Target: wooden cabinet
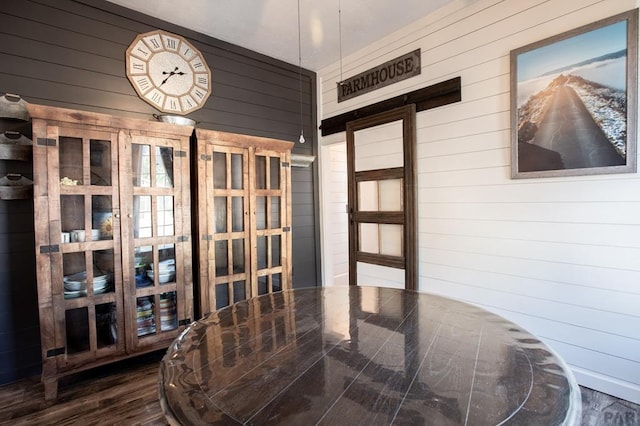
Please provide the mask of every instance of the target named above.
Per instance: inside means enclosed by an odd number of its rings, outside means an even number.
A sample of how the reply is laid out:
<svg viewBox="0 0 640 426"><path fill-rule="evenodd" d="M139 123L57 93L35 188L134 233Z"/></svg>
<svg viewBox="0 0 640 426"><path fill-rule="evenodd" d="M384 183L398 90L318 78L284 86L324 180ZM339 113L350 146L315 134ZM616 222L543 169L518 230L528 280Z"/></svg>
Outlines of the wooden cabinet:
<svg viewBox="0 0 640 426"><path fill-rule="evenodd" d="M197 129L196 134L198 142L197 173L199 280L199 308L203 315L247 298L291 288L292 278L291 255L291 190L290 153L293 143L278 140Z"/></svg>
<svg viewBox="0 0 640 426"><path fill-rule="evenodd" d="M101 114L34 105L29 105L33 126L34 199L37 277L43 365L42 377L47 400L56 397L58 379L62 376L138 354L166 347L193 318L192 260L189 146L192 128L150 121L120 118Z"/></svg>

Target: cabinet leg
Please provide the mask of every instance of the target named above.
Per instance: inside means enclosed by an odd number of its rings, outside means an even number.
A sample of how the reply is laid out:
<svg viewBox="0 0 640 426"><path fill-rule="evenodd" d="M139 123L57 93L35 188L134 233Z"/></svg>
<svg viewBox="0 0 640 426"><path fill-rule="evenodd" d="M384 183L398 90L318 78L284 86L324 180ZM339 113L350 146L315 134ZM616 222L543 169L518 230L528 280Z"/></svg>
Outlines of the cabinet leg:
<svg viewBox="0 0 640 426"><path fill-rule="evenodd" d="M58 382L58 378L46 378L48 379L43 379L45 400L53 400L57 398Z"/></svg>

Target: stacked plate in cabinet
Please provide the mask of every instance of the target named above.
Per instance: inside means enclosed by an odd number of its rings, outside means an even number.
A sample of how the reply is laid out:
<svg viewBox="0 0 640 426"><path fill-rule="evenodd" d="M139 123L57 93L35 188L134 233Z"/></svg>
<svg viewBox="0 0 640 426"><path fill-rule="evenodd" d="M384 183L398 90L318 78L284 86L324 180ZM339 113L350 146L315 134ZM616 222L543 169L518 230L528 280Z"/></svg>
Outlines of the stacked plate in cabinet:
<svg viewBox="0 0 640 426"><path fill-rule="evenodd" d="M169 259L158 262L158 283L163 284L174 281L176 276L175 261L174 259ZM154 271L152 263L151 269L147 271L147 275L153 282L154 276Z"/></svg>
<svg viewBox="0 0 640 426"><path fill-rule="evenodd" d="M86 296L87 292L87 275L85 270L84 271L69 275L63 277L64 291L64 298L69 299ZM108 291L112 280L112 274L104 274L106 275L94 276L93 281L93 290L94 294L100 294Z"/></svg>
<svg viewBox="0 0 640 426"><path fill-rule="evenodd" d="M155 320L153 310L154 305L153 302L153 296L149 297L142 297L137 299L137 305L136 309L137 317L137 332L138 336L142 336L155 333L156 329Z"/></svg>
<svg viewBox="0 0 640 426"><path fill-rule="evenodd" d="M177 319L176 304L175 295L172 293L164 295L161 295L160 302L161 331L165 331L172 330L177 328Z"/></svg>

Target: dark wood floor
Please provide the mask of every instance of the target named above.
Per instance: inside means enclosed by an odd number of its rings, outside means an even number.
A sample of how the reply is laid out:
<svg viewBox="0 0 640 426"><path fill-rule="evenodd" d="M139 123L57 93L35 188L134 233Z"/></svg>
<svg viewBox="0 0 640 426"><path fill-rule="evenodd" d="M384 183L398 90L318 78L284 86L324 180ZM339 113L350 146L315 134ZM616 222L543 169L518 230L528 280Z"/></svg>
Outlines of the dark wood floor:
<svg viewBox="0 0 640 426"><path fill-rule="evenodd" d="M157 390L158 366L163 353L156 352L61 379L59 383L57 401L44 401L44 389L38 378L29 379L0 387L0 425L130 425L167 425L159 404Z"/></svg>
<svg viewBox="0 0 640 426"><path fill-rule="evenodd" d="M167 425L158 402L157 389L158 365L163 353L156 352L105 367L98 368L60 380L57 401L44 401L44 388L38 378L28 379L0 387L0 425ZM591 426L609 424L640 424L640 406L605 395L582 387L583 399L583 425ZM616 422L616 418L623 421L633 419L631 423Z"/></svg>

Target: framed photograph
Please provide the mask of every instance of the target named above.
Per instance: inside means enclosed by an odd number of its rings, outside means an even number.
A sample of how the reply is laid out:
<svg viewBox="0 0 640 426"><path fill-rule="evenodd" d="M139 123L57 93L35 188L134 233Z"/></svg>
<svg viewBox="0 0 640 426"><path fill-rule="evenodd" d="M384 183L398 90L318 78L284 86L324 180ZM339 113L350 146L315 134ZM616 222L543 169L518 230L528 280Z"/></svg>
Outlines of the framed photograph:
<svg viewBox="0 0 640 426"><path fill-rule="evenodd" d="M638 9L626 12L511 51L511 178L528 178L636 172L637 77L638 67L637 47L638 33Z"/></svg>

